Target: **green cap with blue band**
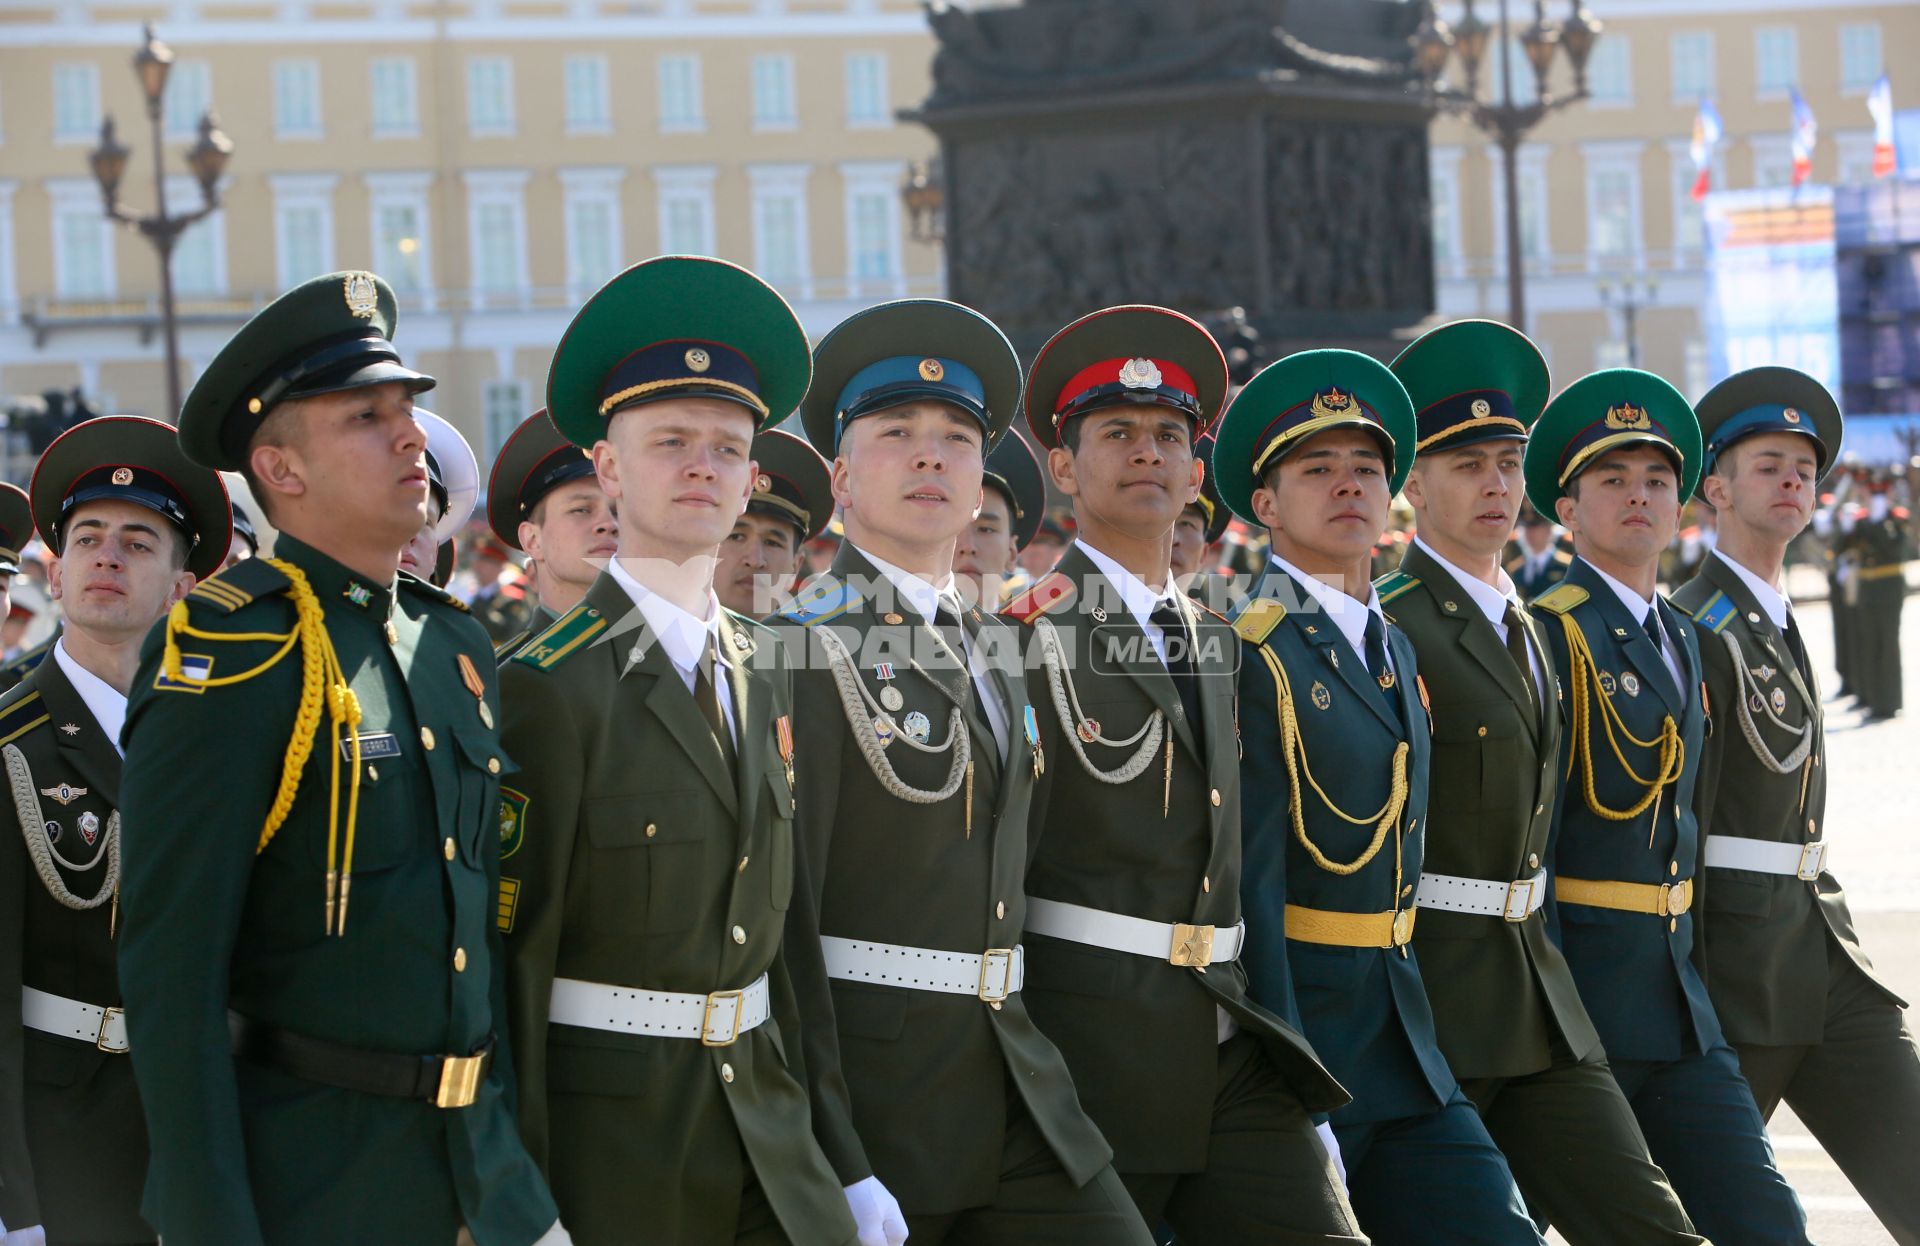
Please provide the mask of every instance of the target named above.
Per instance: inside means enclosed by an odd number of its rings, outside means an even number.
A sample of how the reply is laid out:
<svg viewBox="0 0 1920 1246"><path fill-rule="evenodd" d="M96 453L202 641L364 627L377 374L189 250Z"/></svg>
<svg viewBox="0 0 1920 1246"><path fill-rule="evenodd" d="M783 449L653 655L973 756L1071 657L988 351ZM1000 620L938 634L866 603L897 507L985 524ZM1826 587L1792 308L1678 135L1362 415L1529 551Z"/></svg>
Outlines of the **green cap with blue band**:
<svg viewBox="0 0 1920 1246"><path fill-rule="evenodd" d="M1718 455L1739 441L1756 434L1778 432L1799 434L1815 441L1818 472L1822 474L1839 459L1845 424L1839 407L1830 391L1816 379L1795 369L1779 366L1763 366L1739 372L1723 380L1704 396L1696 408L1704 444L1704 472L1711 473Z"/></svg>

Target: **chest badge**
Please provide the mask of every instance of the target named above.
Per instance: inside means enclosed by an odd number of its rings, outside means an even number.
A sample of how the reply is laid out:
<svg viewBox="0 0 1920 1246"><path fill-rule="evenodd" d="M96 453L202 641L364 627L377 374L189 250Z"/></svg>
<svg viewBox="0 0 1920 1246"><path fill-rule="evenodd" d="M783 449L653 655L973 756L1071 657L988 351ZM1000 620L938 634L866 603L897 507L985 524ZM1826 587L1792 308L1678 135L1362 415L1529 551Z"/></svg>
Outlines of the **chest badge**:
<svg viewBox="0 0 1920 1246"><path fill-rule="evenodd" d="M64 782L40 790L40 794L54 800L62 806L70 805L74 800L89 794L89 788L77 787Z"/></svg>
<svg viewBox="0 0 1920 1246"><path fill-rule="evenodd" d="M1602 693L1608 696L1612 696L1616 690L1616 682L1611 672L1601 671L1598 676L1598 684Z"/></svg>
<svg viewBox="0 0 1920 1246"><path fill-rule="evenodd" d="M1786 710L1787 700L1784 689L1776 687L1771 692L1771 702L1773 710L1777 714L1782 713Z"/></svg>
<svg viewBox="0 0 1920 1246"><path fill-rule="evenodd" d="M1751 672L1756 680L1760 682L1770 682L1776 672L1775 668L1764 663L1756 667L1750 668Z"/></svg>
<svg viewBox="0 0 1920 1246"><path fill-rule="evenodd" d="M1637 676L1631 672L1621 674L1620 681L1620 687L1631 697L1637 697L1640 690L1640 682Z"/></svg>
<svg viewBox="0 0 1920 1246"><path fill-rule="evenodd" d="M1330 708L1331 702L1331 694L1328 688L1321 682L1315 681L1310 691L1310 697L1315 708L1324 711Z"/></svg>
<svg viewBox="0 0 1920 1246"><path fill-rule="evenodd" d="M895 677L894 664L882 662L875 665L873 669L875 677L884 684L878 697L883 708L890 712L898 711L903 705L903 695L891 682Z"/></svg>
<svg viewBox="0 0 1920 1246"><path fill-rule="evenodd" d="M60 725L59 730L65 735L70 737L77 736L80 731L80 726L76 723L65 723Z"/></svg>
<svg viewBox="0 0 1920 1246"><path fill-rule="evenodd" d="M343 596L352 604L357 607L364 608L368 606L371 600L371 591L367 586L357 583L350 583L343 592Z"/></svg>
<svg viewBox="0 0 1920 1246"><path fill-rule="evenodd" d="M86 811L81 814L77 822L78 830L88 846L94 845L97 841L100 829L100 823L98 815L91 811Z"/></svg>
<svg viewBox="0 0 1920 1246"><path fill-rule="evenodd" d="M917 710L907 714L903 722L903 729L908 736L921 743L929 742L931 726L926 714Z"/></svg>
<svg viewBox="0 0 1920 1246"><path fill-rule="evenodd" d="M1076 729L1076 733L1083 743L1093 743L1101 734L1101 723L1096 719L1089 717L1081 720Z"/></svg>

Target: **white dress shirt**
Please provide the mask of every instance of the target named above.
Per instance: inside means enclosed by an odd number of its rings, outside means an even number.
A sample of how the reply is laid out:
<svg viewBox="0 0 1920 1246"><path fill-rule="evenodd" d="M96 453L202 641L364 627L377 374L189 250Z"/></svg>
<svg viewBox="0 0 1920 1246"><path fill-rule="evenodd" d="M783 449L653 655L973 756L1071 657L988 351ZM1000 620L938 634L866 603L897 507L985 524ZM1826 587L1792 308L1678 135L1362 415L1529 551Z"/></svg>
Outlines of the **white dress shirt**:
<svg viewBox="0 0 1920 1246"><path fill-rule="evenodd" d="M854 548L886 578L909 609L931 623L942 607L959 620L967 608L960 602L951 572L939 586L903 569L854 544ZM988 670L962 625L960 629L963 654L977 699L992 730L1000 758L1006 759L1009 740L1009 727L1007 712L991 682Z"/></svg>
<svg viewBox="0 0 1920 1246"><path fill-rule="evenodd" d="M1365 633L1369 615L1380 616L1384 636L1385 618L1377 592L1369 582L1367 596L1364 602L1316 578L1295 566L1276 553L1269 553L1273 565L1300 583L1319 610L1332 620L1341 636L1361 663L1361 669L1366 670ZM1385 652L1388 671L1394 670L1391 647L1387 646Z"/></svg>
<svg viewBox="0 0 1920 1246"><path fill-rule="evenodd" d="M125 718L128 698L103 680L79 664L67 650L64 633L55 643L53 654L55 660L118 752L125 756L119 741Z"/></svg>
<svg viewBox="0 0 1920 1246"><path fill-rule="evenodd" d="M608 562L607 569L641 613L655 643L659 644L691 694L700 661L710 651L716 655L715 692L724 718L737 746L738 734L732 698L730 673L733 667L729 656L718 642L720 607L716 596L709 590L704 617L696 616L640 583L617 557ZM637 650L629 664L642 656Z"/></svg>
<svg viewBox="0 0 1920 1246"><path fill-rule="evenodd" d="M1712 556L1717 558L1734 571L1759 603L1767 616L1784 635L1792 621L1790 604L1782 592L1776 587L1763 581L1747 568L1716 548Z"/></svg>
<svg viewBox="0 0 1920 1246"><path fill-rule="evenodd" d="M1588 561L1588 566L1594 570L1616 594L1629 613L1644 630L1646 619L1654 609L1653 600L1642 597L1634 590ZM1662 640L1660 647L1662 658L1673 682L1673 687L1685 698L1687 690L1674 646L1677 642L1663 620L1660 629Z"/></svg>

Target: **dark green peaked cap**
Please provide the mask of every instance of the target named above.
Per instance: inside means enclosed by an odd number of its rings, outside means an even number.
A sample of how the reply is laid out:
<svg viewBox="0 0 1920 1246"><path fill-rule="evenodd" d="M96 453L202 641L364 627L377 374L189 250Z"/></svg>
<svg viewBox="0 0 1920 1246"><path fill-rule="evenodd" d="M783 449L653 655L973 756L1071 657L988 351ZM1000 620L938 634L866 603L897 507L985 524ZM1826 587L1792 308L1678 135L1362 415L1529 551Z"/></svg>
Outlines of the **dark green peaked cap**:
<svg viewBox="0 0 1920 1246"><path fill-rule="evenodd" d="M1046 484L1037 455L1022 435L1013 430L994 448L985 465L984 483L1001 491L1009 502L1011 529L1016 550L1024 549L1038 532L1045 516L1047 495Z"/></svg>
<svg viewBox="0 0 1920 1246"><path fill-rule="evenodd" d="M1546 405L1550 392L1550 374L1538 347L1524 334L1497 320L1471 319L1452 322L1427 331L1402 351L1389 367L1405 387L1415 410L1418 453L1423 454L1499 439L1524 439Z"/></svg>
<svg viewBox="0 0 1920 1246"><path fill-rule="evenodd" d="M0 575L13 575L19 572L20 551L33 538L35 525L27 493L11 483L0 482Z"/></svg>
<svg viewBox="0 0 1920 1246"><path fill-rule="evenodd" d="M1842 413L1831 392L1814 377L1785 366L1762 366L1736 373L1717 384L1697 403L1696 412L1704 445L1705 471L1711 471L1716 456L1743 438L1764 432L1788 432L1802 434L1815 442L1819 470L1823 473L1839 460L1844 433Z"/></svg>
<svg viewBox="0 0 1920 1246"><path fill-rule="evenodd" d="M173 426L144 417L117 415L86 420L57 437L36 464L29 491L36 525L47 546L57 557L63 549L67 521L75 508L97 500L125 501L146 508L165 518L190 546L185 568L201 579L219 570L230 552L233 509L219 473L188 458Z"/></svg>
<svg viewBox="0 0 1920 1246"><path fill-rule="evenodd" d="M756 478L746 511L784 520L800 530L800 543L815 539L824 531L835 509L828 463L807 441L784 430L768 429L758 434L752 443L751 456L756 465Z"/></svg>
<svg viewBox="0 0 1920 1246"><path fill-rule="evenodd" d="M1639 369L1620 368L1594 372L1573 383L1551 401L1535 426L1525 453L1524 468L1529 499L1542 516L1555 516L1557 500L1565 494L1565 486L1608 450L1625 445L1649 444L1664 451L1680 473L1680 502L1691 499L1700 476L1702 448L1700 430L1693 409L1667 380Z"/></svg>

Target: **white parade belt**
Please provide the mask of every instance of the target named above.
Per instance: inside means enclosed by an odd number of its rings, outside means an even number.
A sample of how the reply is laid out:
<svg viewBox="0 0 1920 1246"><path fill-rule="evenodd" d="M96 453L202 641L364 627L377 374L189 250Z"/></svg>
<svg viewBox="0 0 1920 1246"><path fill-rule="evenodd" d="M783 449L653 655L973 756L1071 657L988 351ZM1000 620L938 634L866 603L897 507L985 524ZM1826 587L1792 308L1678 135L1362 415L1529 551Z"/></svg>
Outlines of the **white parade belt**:
<svg viewBox="0 0 1920 1246"><path fill-rule="evenodd" d="M763 1024L770 1016L770 994L767 975L763 974L745 989L716 991L706 994L660 992L559 978L553 981L549 1022L614 1032L683 1039L697 1039L707 1046L731 1046L740 1035Z"/></svg>
<svg viewBox="0 0 1920 1246"><path fill-rule="evenodd" d="M1186 923L1162 923L1058 901L1029 896L1027 930L1065 940L1167 961L1175 966L1204 968L1211 964L1236 960L1245 942L1245 921L1226 929Z"/></svg>
<svg viewBox="0 0 1920 1246"><path fill-rule="evenodd" d="M1801 843L1771 841L1711 834L1706 837L1704 861L1706 866L1796 877L1806 881L1816 881L1825 868L1828 844L1824 839Z"/></svg>
<svg viewBox="0 0 1920 1246"><path fill-rule="evenodd" d="M1416 898L1417 907L1500 918L1511 923L1523 922L1543 906L1547 893L1546 874L1544 869L1529 878L1508 882L1429 873L1421 873Z"/></svg>
<svg viewBox="0 0 1920 1246"><path fill-rule="evenodd" d="M822 935L821 940L828 977L841 980L882 984L896 987L974 996L988 1003L998 1003L1021 989L1024 979L1024 952L1021 947L989 949L983 953L961 953Z"/></svg>
<svg viewBox="0 0 1920 1246"><path fill-rule="evenodd" d="M49 1034L92 1044L100 1051L116 1054L126 1053L129 1048L124 1012L120 1007L102 1007L22 986L22 1020L26 1026Z"/></svg>

